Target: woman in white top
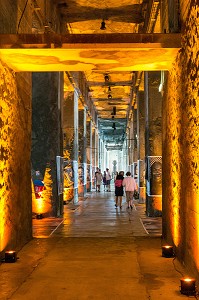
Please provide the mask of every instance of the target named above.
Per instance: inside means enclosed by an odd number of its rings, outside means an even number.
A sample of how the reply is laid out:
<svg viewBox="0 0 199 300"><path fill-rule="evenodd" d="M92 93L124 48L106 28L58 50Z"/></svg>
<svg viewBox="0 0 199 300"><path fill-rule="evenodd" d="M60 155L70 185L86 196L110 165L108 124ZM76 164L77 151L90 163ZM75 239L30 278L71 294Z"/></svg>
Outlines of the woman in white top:
<svg viewBox="0 0 199 300"><path fill-rule="evenodd" d="M103 177L100 169L99 168L95 175L96 179L96 191L100 192L100 186L103 179Z"/></svg>
<svg viewBox="0 0 199 300"><path fill-rule="evenodd" d="M128 208L132 207L131 208L132 210L133 206L133 196L135 189L137 192L137 185L134 178L130 176L132 175L130 174L132 173L128 172L126 174L127 177L124 178L122 184L124 188L125 186L126 200L128 204Z"/></svg>

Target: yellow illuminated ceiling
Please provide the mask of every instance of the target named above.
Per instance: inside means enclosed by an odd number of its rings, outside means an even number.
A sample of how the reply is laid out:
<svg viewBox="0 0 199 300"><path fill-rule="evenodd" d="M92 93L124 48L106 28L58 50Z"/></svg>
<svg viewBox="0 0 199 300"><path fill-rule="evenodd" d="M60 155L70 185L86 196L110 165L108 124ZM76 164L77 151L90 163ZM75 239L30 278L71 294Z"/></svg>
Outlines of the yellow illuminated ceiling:
<svg viewBox="0 0 199 300"><path fill-rule="evenodd" d="M139 35L141 34L131 35L128 34L120 35L111 34L102 36L98 35L73 35L73 38L69 35L62 38L61 36L48 36L22 35L18 37L17 35L0 35L0 58L10 67L16 71L31 71L35 72L46 71L103 71L116 72L164 70L170 69L173 61L180 47L180 34L171 35L157 34Z"/></svg>
<svg viewBox="0 0 199 300"><path fill-rule="evenodd" d="M43 33L45 34L0 36L0 58L10 67L16 71L46 71L82 71L86 77L89 93L88 98L93 104L98 114L100 127L107 139L114 133L114 139L117 132L120 137L124 131L127 118L132 105L132 93L135 83L135 72L163 70L170 69L180 47L180 34L160 34L160 1L126 0L111 0L107 1L89 0L54 0L56 9L60 18L60 36L55 28L54 20L49 19L48 28L46 28L46 19L35 27L38 22L34 23L33 33ZM37 0L34 16L41 21L45 13L42 0ZM116 114L113 119L119 121L116 125L117 131L112 131L113 107L116 107ZM109 74L109 82L104 81L105 74ZM102 21L105 22L105 29L101 29ZM112 98L108 99L109 87ZM139 84L143 82L139 74ZM67 92L72 87L64 87Z"/></svg>

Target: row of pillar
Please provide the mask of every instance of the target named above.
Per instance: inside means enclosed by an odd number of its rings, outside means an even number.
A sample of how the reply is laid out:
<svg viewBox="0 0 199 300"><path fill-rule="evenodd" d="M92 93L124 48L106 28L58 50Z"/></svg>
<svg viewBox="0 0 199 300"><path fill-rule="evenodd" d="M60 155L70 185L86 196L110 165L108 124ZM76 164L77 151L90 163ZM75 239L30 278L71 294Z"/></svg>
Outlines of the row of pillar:
<svg viewBox="0 0 199 300"><path fill-rule="evenodd" d="M63 200L61 194L57 192L57 174L52 170L56 170L56 156L63 157L63 180L62 180L64 200L67 201L73 199L74 203L77 203L80 196L84 197L87 191L91 191L94 186L94 176L97 166L103 171L109 164L109 153L106 149L103 141L98 132L98 123L97 116L88 110L78 89L73 87L65 92L62 96L60 91L64 89L60 84L63 78L60 79L61 73L36 73L33 77L33 130L38 139L38 147L34 145L32 153L32 163L35 173L39 168L44 177L47 167L49 167L49 175L52 179L52 196L49 201L53 207L53 215L61 215L63 209L60 204ZM140 198L139 201L146 202L146 211L149 216L161 216L162 190L162 130L161 126L162 108L162 96L158 89L160 82L160 72L144 72L144 91L136 91L136 100L137 106L132 112L131 118L127 134L127 139L122 152L124 155L126 152L126 163L123 158L122 164L118 168L124 170L126 164L130 169L132 174L137 178ZM52 89L48 88L48 100L51 103L46 103L46 92L42 92L39 85L44 83L49 87L53 84ZM39 109L37 107L34 115L35 102L38 106L38 102L41 103ZM35 115L41 119L36 121L34 126ZM63 103L60 102L62 98Z"/></svg>
<svg viewBox="0 0 199 300"><path fill-rule="evenodd" d="M127 133L128 157L128 163L130 171L137 180L139 191L139 199L140 203L146 203L146 211L147 215L152 217L161 216L162 212L162 96L159 91L159 87L161 79L161 72L144 72L144 87L143 91L137 91L135 96L136 100L136 104L131 116L131 119Z"/></svg>

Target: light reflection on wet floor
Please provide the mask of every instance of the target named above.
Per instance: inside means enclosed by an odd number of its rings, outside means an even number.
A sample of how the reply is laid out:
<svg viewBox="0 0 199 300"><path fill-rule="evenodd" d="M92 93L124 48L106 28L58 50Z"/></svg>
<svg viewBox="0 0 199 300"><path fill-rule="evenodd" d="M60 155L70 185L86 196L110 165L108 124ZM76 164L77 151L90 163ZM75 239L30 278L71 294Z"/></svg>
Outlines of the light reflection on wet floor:
<svg viewBox="0 0 199 300"><path fill-rule="evenodd" d="M149 234L154 235L161 235L161 218L148 218L145 214L145 204L139 204L135 200L133 210L127 209L127 205L123 196L123 200L122 209L118 208L115 208L114 196L114 192L103 192L97 193L94 191L87 194L86 199L80 198L79 202L75 205L71 202L64 206L64 218L49 218L41 220L33 220L33 236L42 238L55 236L64 237L122 237L145 236Z"/></svg>
<svg viewBox="0 0 199 300"><path fill-rule="evenodd" d="M142 236L148 235L147 229L144 227L140 217L140 212L138 212L136 206L137 206L136 201L133 210L129 210L125 201L125 197L123 197L123 202L122 209L118 208L115 208L114 196L114 192L108 193L104 191L100 193L93 192L88 194L86 199L79 201L77 205L70 203L65 206L64 215L64 222L53 234L53 236L72 237L109 237L119 237ZM156 234L161 234L160 221L160 217L158 221L155 225L154 232ZM142 212L144 209L144 204L142 204ZM149 218L144 217L145 221Z"/></svg>

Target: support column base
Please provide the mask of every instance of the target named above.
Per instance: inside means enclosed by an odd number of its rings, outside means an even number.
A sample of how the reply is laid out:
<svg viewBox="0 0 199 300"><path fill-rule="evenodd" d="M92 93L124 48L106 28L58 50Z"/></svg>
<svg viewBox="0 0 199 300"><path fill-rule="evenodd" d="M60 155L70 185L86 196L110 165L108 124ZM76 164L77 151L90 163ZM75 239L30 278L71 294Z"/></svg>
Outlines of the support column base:
<svg viewBox="0 0 199 300"><path fill-rule="evenodd" d="M161 217L162 215L162 196L148 196L147 194L146 199L146 212L147 216L152 217Z"/></svg>

